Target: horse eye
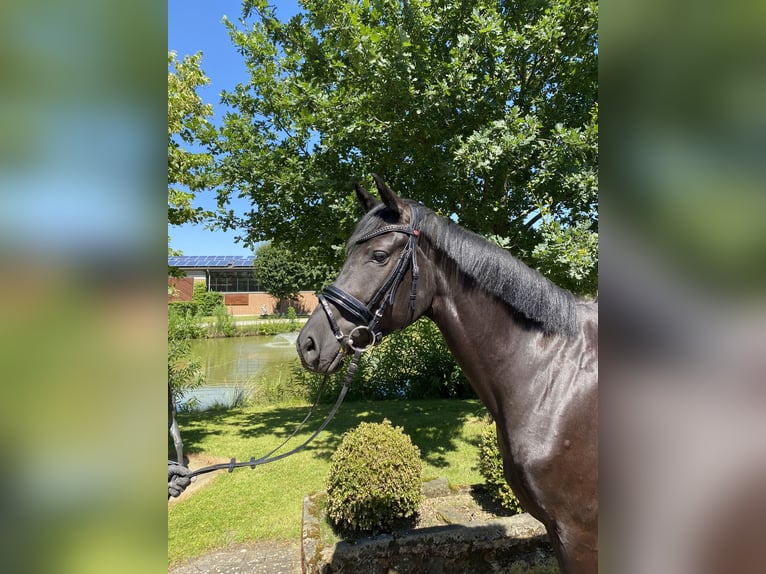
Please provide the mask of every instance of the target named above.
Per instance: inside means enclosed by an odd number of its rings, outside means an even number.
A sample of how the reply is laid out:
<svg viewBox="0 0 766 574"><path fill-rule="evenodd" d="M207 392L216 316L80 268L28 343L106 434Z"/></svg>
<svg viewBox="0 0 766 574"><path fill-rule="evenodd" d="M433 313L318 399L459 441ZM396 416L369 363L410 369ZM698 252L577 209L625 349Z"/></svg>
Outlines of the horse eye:
<svg viewBox="0 0 766 574"><path fill-rule="evenodd" d="M378 263L382 263L386 262L389 256L387 252L377 250L373 252L372 257L374 261Z"/></svg>

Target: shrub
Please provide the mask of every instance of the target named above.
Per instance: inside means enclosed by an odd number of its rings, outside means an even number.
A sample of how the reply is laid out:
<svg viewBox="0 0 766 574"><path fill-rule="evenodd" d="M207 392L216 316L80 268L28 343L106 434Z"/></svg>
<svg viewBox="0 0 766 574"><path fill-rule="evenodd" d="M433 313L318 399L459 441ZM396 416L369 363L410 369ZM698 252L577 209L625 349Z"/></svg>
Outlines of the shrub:
<svg viewBox="0 0 766 574"><path fill-rule="evenodd" d="M174 302L168 304L168 339L192 339L204 337L204 329L197 324L196 305L190 302Z"/></svg>
<svg viewBox="0 0 766 574"><path fill-rule="evenodd" d="M475 395L448 348L440 331L432 321L425 318L417 321L406 329L389 335L379 346L365 356L366 361L362 366L365 387L370 390L372 399L414 398L473 398Z"/></svg>
<svg viewBox="0 0 766 574"><path fill-rule="evenodd" d="M177 313L171 308L168 317L168 345L167 349L168 383L175 402L179 400L186 392L203 384L204 378L201 362L191 354L191 348L190 341L197 328L192 319Z"/></svg>
<svg viewBox="0 0 766 574"><path fill-rule="evenodd" d="M398 522L414 517L423 498L421 479L422 466L419 450L400 427L393 427L387 419L380 423L362 423L355 429L345 434L339 447L332 456L328 479L328 492L327 515L331 523L341 535L346 536L373 531L390 531Z"/></svg>
<svg viewBox="0 0 766 574"><path fill-rule="evenodd" d="M447 347L443 337L434 323L427 319L420 319L405 330L393 333L384 339L381 345L362 355L359 366L348 394L348 400L423 399L430 398L474 398L475 394ZM305 398L313 400L324 377L304 370L298 365L292 374L297 385L306 388ZM345 378L345 370L329 377L323 401L335 401Z"/></svg>
<svg viewBox="0 0 766 574"><path fill-rule="evenodd" d="M172 312L180 316L191 318L195 317L198 313L198 303L194 301L173 301L168 303L169 313Z"/></svg>
<svg viewBox="0 0 766 574"><path fill-rule="evenodd" d="M199 310L199 314L203 316L212 316L214 313L216 308L223 305L224 298L223 293L212 291L207 291L205 284L198 282L193 285L193 291L192 300L197 303Z"/></svg>
<svg viewBox="0 0 766 574"><path fill-rule="evenodd" d="M504 477L502 460L497 441L496 423L492 422L483 429L481 440L479 464L479 471L484 478L486 487L494 499L504 508L514 513L524 512L518 500Z"/></svg>

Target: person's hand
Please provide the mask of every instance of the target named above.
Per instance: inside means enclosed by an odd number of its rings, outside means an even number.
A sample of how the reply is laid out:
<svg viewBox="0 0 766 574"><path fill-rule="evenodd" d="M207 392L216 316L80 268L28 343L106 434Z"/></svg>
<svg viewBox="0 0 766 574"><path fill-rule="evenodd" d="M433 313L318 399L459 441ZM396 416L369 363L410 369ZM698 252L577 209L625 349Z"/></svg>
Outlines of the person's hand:
<svg viewBox="0 0 766 574"><path fill-rule="evenodd" d="M168 498L172 497L178 497L193 480L186 476L190 473L189 469L173 461L168 460Z"/></svg>

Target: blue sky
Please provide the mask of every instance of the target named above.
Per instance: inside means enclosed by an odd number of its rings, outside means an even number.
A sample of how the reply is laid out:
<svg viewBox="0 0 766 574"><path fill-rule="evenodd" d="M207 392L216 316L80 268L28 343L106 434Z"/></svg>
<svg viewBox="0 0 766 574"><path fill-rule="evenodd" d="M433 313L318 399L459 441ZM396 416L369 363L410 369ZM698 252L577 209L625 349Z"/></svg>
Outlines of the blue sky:
<svg viewBox="0 0 766 574"><path fill-rule="evenodd" d="M198 91L204 101L213 105L216 124L226 108L220 104L220 93L248 80L246 68L231 42L222 21L224 14L231 21L237 21L241 13L242 0L168 0L168 49L176 52L179 59L202 50L202 69L211 81L210 85ZM239 233L206 230L202 225L170 226L171 248L182 251L184 255L231 255L246 256L252 253L241 244L234 243L234 237ZM298 0L272 0L277 7L277 15L282 21L299 11ZM197 205L210 209L215 209L215 193L203 191L198 197ZM248 206L243 204L241 210L234 204L235 211L244 211Z"/></svg>

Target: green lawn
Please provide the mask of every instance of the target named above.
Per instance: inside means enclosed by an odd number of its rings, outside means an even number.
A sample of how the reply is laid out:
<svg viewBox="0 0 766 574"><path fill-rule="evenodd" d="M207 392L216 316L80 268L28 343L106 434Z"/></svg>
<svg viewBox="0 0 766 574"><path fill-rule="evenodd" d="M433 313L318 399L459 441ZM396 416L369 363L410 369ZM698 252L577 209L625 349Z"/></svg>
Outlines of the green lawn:
<svg viewBox="0 0 766 574"><path fill-rule="evenodd" d="M417 401L345 402L326 430L302 452L277 462L252 469L238 469L230 474L221 470L210 485L168 508L168 563L200 555L212 549L243 541L299 539L300 533L303 496L323 489L330 457L344 433L363 421L378 422L387 417L395 426L401 426L419 448L424 462L424 481L445 475L452 485L481 483L482 479L478 471L478 446L486 410L478 400L423 400ZM211 411L178 416L186 452L248 460L266 453L288 435L307 412L307 406L251 406L225 411ZM307 423L305 432L296 437L293 444L297 445L310 435L330 409L330 405L320 405L312 420Z"/></svg>

